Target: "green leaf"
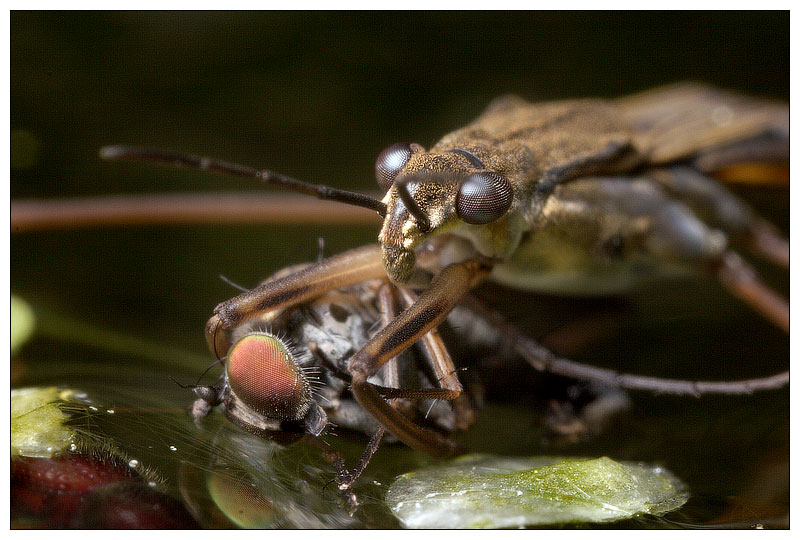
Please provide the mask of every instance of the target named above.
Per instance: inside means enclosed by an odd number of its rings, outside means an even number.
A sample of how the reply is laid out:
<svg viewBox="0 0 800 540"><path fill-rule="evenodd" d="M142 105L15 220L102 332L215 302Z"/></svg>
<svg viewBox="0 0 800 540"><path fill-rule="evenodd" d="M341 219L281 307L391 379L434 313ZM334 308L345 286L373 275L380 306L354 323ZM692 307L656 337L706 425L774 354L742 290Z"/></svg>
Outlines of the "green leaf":
<svg viewBox="0 0 800 540"><path fill-rule="evenodd" d="M516 458L479 455L469 455L448 463L412 472L398 477L388 491L387 502L396 516L406 528L501 528L548 525L573 522L606 522L630 518L642 514L662 514L682 506L689 498L684 484L668 471L660 467L633 463L621 463L605 457L595 459L546 457Z"/></svg>
<svg viewBox="0 0 800 540"><path fill-rule="evenodd" d="M68 399L70 392L53 387L44 388L25 388L11 391L11 456L50 457L55 453L65 449L71 444L74 438L74 431L63 423L69 418L61 409L58 404L62 399Z"/></svg>
<svg viewBox="0 0 800 540"><path fill-rule="evenodd" d="M15 295L11 295L10 300L10 347L12 355L28 340L33 333L35 325L35 315L31 307L23 300Z"/></svg>

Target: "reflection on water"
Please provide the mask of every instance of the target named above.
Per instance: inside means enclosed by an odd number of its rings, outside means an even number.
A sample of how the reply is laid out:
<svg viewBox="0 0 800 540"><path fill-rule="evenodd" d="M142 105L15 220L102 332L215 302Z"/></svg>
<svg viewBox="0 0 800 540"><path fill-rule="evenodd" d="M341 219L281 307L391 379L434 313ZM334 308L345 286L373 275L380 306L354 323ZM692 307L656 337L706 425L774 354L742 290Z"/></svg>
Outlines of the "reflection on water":
<svg viewBox="0 0 800 540"><path fill-rule="evenodd" d="M160 359L137 358L48 338L36 338L23 349L24 373L16 385L59 384L85 391L99 410L74 418L71 423L86 436L113 445L158 476L160 489L183 503L202 527L342 528L347 527L398 527L383 501L386 490L395 476L432 462L429 458L399 445L383 445L354 489L362 504L352 517L344 509L334 489L324 488L336 473L317 448L302 441L285 447L246 433L216 412L196 424L187 410L194 396L171 381L194 382L202 370L168 356ZM489 401L478 417L478 423L461 438L470 451L509 455L585 455L662 464L688 483L693 496L684 508L662 518L643 518L616 525L626 527L667 527L736 522L745 527L761 518L785 515L788 510L788 390L737 398L717 397L693 399L633 394L631 410L597 437L564 443L549 436L541 417L548 405L528 394L497 396L504 390L493 387L488 374L475 367L473 375L482 377ZM336 430L326 439L343 454L347 463L355 463L366 441L365 436ZM658 332L642 334L649 343L622 339L595 349L625 346L629 353L652 360L672 352L653 348ZM563 384L557 380L527 376L537 388ZM525 368L509 366L510 374L518 379ZM713 348L715 344L698 341L693 345ZM705 340L718 340L712 332Z"/></svg>

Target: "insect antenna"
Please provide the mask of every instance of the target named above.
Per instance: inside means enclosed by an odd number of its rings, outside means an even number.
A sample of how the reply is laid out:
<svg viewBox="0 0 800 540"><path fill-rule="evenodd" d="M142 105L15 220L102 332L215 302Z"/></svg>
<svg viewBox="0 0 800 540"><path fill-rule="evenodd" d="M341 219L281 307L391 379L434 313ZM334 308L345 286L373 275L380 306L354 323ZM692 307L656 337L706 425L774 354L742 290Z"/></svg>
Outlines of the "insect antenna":
<svg viewBox="0 0 800 540"><path fill-rule="evenodd" d="M169 379L178 386L183 389L193 389L198 385L194 384L185 384L181 383L171 376L168 376Z"/></svg>
<svg viewBox="0 0 800 540"><path fill-rule="evenodd" d="M267 184L278 186L326 200L330 200L374 210L383 217L386 213L386 205L378 200L366 195L321 185L316 185L268 170L261 170L212 158L122 145L114 145L101 148L99 154L102 159L113 161L138 161L170 166L202 170L224 175L258 179Z"/></svg>
<svg viewBox="0 0 800 540"><path fill-rule="evenodd" d="M198 386L200 381L208 372L212 368L217 365L222 363L222 359L217 359L215 360L202 372L194 386Z"/></svg>

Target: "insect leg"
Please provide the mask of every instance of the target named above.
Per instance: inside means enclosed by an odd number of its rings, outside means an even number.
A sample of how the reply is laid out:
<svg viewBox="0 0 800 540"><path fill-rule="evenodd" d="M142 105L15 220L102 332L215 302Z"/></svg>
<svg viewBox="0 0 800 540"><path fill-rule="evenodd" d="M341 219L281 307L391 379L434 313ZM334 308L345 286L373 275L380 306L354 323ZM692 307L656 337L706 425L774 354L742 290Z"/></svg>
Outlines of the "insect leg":
<svg viewBox="0 0 800 540"><path fill-rule="evenodd" d="M785 299L769 288L759 279L754 269L734 252L725 252L719 262L718 274L721 282L735 295L782 329L789 333L789 306Z"/></svg>
<svg viewBox="0 0 800 540"><path fill-rule="evenodd" d="M338 486L340 490L347 490L358 479L365 469L371 458L377 450L385 432L385 428L381 424L371 438L354 469L339 477ZM378 290L378 301L381 320L381 327L385 327L397 313L390 283L386 283ZM387 387L399 387L399 375L396 357L392 357L383 367ZM391 407L397 408L397 400L392 400Z"/></svg>
<svg viewBox="0 0 800 540"><path fill-rule="evenodd" d="M429 398L451 400L456 419L455 424L456 429L466 429L476 421L474 411L469 402L467 396L462 394L463 388L456 374L456 370L446 346L437 329L433 327L420 341L422 353L433 370L434 377L442 389L426 389ZM409 289L401 288L400 293L404 307L409 308L417 299L417 295ZM437 394L443 390L445 391L438 395Z"/></svg>
<svg viewBox="0 0 800 540"><path fill-rule="evenodd" d="M767 259L787 269L789 268L789 242L783 238L773 225L761 219L759 222L753 224L751 231L750 248Z"/></svg>
<svg viewBox="0 0 800 540"><path fill-rule="evenodd" d="M492 264L487 260L475 259L451 265L442 270L414 303L377 334L359 351L351 358L348 367L352 375L352 391L359 403L392 433L409 446L436 455L443 455L455 450L455 444L433 432L418 427L386 403L377 391L366 380L390 359L409 347L431 329L440 324L464 294L487 276Z"/></svg>
<svg viewBox="0 0 800 540"><path fill-rule="evenodd" d="M391 283L386 283L378 290L378 302L381 321L381 328L385 328L398 315L398 311L393 292ZM400 382L397 357L393 357L383 366L384 374L384 380L388 388L399 388Z"/></svg>
<svg viewBox="0 0 800 540"><path fill-rule="evenodd" d="M340 475L340 479L338 483L338 487L340 491L347 491L351 486L360 476L366 468L369 462L376 451L385 432L385 428L381 425L369 440L368 444L355 467L344 475Z"/></svg>
<svg viewBox="0 0 800 540"><path fill-rule="evenodd" d="M728 395L749 394L757 391L776 390L789 384L789 371L767 377L735 381L695 381L643 376L621 373L608 369L593 366L558 357L552 352L523 333L496 311L487 307L474 298L468 297L460 304L472 312L475 316L485 319L504 336L518 354L537 370L578 379L598 382L630 390L646 391L665 394L699 396L706 394L724 394Z"/></svg>
<svg viewBox="0 0 800 540"><path fill-rule="evenodd" d="M215 313L206 324L206 338L210 348L217 357L224 355L230 346L230 337L226 331L247 320L267 311L280 309L299 304L335 289L386 275L380 256L380 247L376 245L369 245L336 255L283 278L271 281L219 304L215 309Z"/></svg>
<svg viewBox="0 0 800 540"><path fill-rule="evenodd" d="M358 479L365 469L373 455L377 450L386 429L381 425L373 435L354 469L339 474L338 486L340 490L347 490ZM400 382L398 367L398 357L392 357L382 368L384 372L386 387L371 386L381 394L392 393L400 397L423 397L428 394L421 394L426 390L415 390L409 391L399 388ZM388 326L397 315L398 311L393 292L394 285L386 283L378 290L378 301L382 328ZM445 357L440 363L449 364L450 368L448 375L452 377L452 363L439 337L439 343L432 343L433 339L431 335L436 331L432 330L423 336L423 340L430 348L436 348L432 354L438 358ZM404 304L408 307L416 300L416 296L409 291L402 290L401 295ZM390 401L391 407L396 410L400 409L400 403L396 397ZM456 379L455 383L460 394L460 385ZM452 391L441 396L450 395ZM454 385L451 381L449 385Z"/></svg>
<svg viewBox="0 0 800 540"><path fill-rule="evenodd" d="M653 171L648 176L675 195L692 213L682 213L665 214L668 218L662 221L662 225L651 233L653 237L672 238L676 254L691 247L696 234L691 232L699 222L694 221L699 217L704 218L716 230L706 234L709 239L715 231L721 231L734 238L738 235L746 240L753 249L777 263L788 267L789 245L775 233L767 223L721 186L712 182L695 171L683 168L674 168L667 171ZM782 329L789 331L789 306L786 300L765 285L758 277L754 269L734 252L726 250L714 255L712 250L708 250L697 258L698 262L703 261L715 272L724 286L735 295Z"/></svg>
<svg viewBox="0 0 800 540"><path fill-rule="evenodd" d="M674 167L652 171L647 175L656 181L672 195L687 204L697 216L707 224L724 231L730 236L743 242L755 253L780 266L789 268L789 244L780 234L774 226L759 216L746 204L730 192L721 184L694 169L686 167Z"/></svg>
<svg viewBox="0 0 800 540"><path fill-rule="evenodd" d="M48 200L16 199L11 202L11 232L18 233L45 230L61 230L79 228L160 224L239 223L251 224L264 223L283 225L290 223L316 224L369 225L375 223L375 214L361 207L337 204L300 195L221 192L208 193L184 193L128 195L110 195L80 198L64 198Z"/></svg>
<svg viewBox="0 0 800 540"><path fill-rule="evenodd" d="M422 336L421 342L423 351L430 364L435 376L445 393L435 395L440 399L452 400L458 397L463 389L455 373L456 371L445 345L435 327ZM410 308L418 298L416 294L405 288L399 289L401 301L406 309Z"/></svg>
<svg viewBox="0 0 800 540"><path fill-rule="evenodd" d="M550 276L563 276L567 269L587 277L586 283L614 283L614 279L623 280L629 286L647 277L668 276L684 272L710 273L721 280L728 289L781 328L788 329L788 303L762 283L751 268L729 249L728 240L738 230L746 232L751 223L750 212L731 198L724 211L711 202L716 194L724 198L726 193L710 189L712 195L696 196L708 187L689 174L690 180L683 183L678 175L647 170L647 175L632 180L621 177L584 178L557 186L544 209L542 223L533 231L526 247L526 261L550 272ZM685 196L673 197L664 186L665 181L672 181ZM494 277L502 276L503 267L498 265ZM563 254L553 258L554 244ZM711 226L699 217L710 216Z"/></svg>

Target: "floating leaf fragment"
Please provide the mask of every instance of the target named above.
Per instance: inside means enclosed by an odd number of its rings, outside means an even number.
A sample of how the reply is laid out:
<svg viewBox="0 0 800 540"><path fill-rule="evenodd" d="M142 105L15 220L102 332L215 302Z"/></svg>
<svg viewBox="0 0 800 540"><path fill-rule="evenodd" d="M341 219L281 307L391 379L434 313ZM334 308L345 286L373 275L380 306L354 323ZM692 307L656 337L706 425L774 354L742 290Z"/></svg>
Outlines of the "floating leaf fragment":
<svg viewBox="0 0 800 540"><path fill-rule="evenodd" d="M74 438L74 431L63 423L69 418L59 407L58 402L69 398L71 392L52 387L36 387L11 390L11 456L48 457L68 447Z"/></svg>
<svg viewBox="0 0 800 540"><path fill-rule="evenodd" d="M668 471L660 467L636 463L618 462L606 457L596 459L547 457L517 458L480 455L464 456L449 463L408 473L395 480L387 494L387 501L392 511L406 528L503 528L550 525L573 522L605 522L625 519L644 514L662 514L682 506L688 499L688 493L683 483Z"/></svg>

